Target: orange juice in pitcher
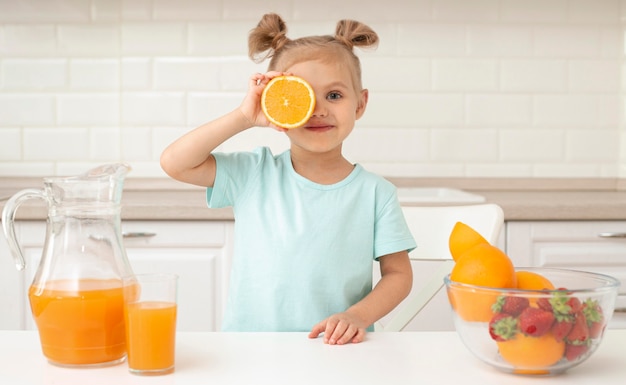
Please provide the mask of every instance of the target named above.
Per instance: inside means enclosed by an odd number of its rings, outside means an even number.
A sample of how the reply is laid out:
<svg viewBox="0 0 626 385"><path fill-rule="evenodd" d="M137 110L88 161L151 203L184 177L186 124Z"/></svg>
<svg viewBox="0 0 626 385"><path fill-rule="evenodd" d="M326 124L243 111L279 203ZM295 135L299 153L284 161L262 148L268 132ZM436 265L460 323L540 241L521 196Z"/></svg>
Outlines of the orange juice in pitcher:
<svg viewBox="0 0 626 385"><path fill-rule="evenodd" d="M33 316L38 328L43 353L49 360L62 365L80 365L120 361L124 359L126 353L125 336L125 326L123 312L123 292L121 280L85 280L73 281L63 280L49 282L43 288L32 285L28 292Z"/></svg>
<svg viewBox="0 0 626 385"><path fill-rule="evenodd" d="M126 356L123 290L122 278L133 274L122 243L121 222L121 199L124 177L130 169L126 164L110 164L97 167L79 176L44 178L44 189L27 189L16 192L7 202L2 213L2 226L18 270L24 270L27 262L17 241L14 225L16 210L25 201L31 199L42 199L48 204L47 227L42 256L28 293L33 317L37 324L43 353L50 363L65 366L105 366L123 362Z"/></svg>

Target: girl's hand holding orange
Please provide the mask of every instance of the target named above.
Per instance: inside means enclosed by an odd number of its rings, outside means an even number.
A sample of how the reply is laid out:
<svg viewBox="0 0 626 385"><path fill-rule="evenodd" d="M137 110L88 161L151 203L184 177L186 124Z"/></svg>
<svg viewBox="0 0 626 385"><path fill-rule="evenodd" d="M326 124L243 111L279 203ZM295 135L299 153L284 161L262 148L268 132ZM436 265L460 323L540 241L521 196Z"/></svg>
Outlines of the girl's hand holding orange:
<svg viewBox="0 0 626 385"><path fill-rule="evenodd" d="M283 128L277 127L272 125L265 115L261 106L261 98L263 91L270 80L278 76L283 76L288 74L276 71L270 71L264 74L258 73L251 76L248 83L248 92L246 95L239 108L240 111L251 127L257 126L260 127L273 127L280 131L287 131Z"/></svg>

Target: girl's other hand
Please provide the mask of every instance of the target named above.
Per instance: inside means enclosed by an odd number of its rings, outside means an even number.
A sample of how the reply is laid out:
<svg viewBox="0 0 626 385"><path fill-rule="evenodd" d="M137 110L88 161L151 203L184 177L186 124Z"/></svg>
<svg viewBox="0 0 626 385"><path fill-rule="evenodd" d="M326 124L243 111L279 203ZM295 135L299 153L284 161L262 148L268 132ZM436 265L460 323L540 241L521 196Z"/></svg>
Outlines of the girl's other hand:
<svg viewBox="0 0 626 385"><path fill-rule="evenodd" d="M261 97L263 90L270 80L275 77L289 74L275 71L271 71L264 74L260 73L256 73L249 78L248 92L239 108L245 119L249 122L251 126L268 127L272 127L280 131L286 131L285 129L272 125L266 117L261 108Z"/></svg>
<svg viewBox="0 0 626 385"><path fill-rule="evenodd" d="M348 343L358 343L363 341L365 336L367 327L361 319L347 312L332 315L314 326L309 334L309 338L316 338L322 333L324 333L324 343L332 345L342 345Z"/></svg>

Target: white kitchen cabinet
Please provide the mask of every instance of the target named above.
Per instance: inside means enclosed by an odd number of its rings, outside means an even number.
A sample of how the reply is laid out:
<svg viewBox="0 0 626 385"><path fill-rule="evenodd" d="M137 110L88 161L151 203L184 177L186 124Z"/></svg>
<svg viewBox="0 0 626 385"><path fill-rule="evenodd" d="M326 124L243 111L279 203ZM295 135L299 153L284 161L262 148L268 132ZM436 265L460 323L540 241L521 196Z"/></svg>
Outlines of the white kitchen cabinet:
<svg viewBox="0 0 626 385"><path fill-rule="evenodd" d="M232 231L233 223L229 221L127 221L122 224L124 236L124 243L128 258L135 273L160 272L173 272L179 274L178 311L178 331L216 331L220 329L222 310L224 305L232 250ZM2 288L7 287L0 296L1 305L4 310L7 306L12 310L0 322L3 329L34 329L35 325L32 319L26 293L38 266L45 237L45 223L34 221L16 222L16 230L28 265L23 273L16 271L8 254L4 259L2 266L10 264L11 271L7 268L2 269L2 278L10 277L10 281L2 282ZM0 252L5 249L0 243ZM5 293L10 291L9 297Z"/></svg>
<svg viewBox="0 0 626 385"><path fill-rule="evenodd" d="M226 297L232 250L232 234L233 222L219 221L143 222L132 221L123 223L124 243L128 258L135 273L158 272L176 272L179 276L178 299L178 331L220 331L223 308Z"/></svg>
<svg viewBox="0 0 626 385"><path fill-rule="evenodd" d="M15 267L14 260L9 250L7 242L0 230L0 307L1 311L0 322L0 329L6 330L13 329L20 329L22 324L21 314L22 308L21 275Z"/></svg>
<svg viewBox="0 0 626 385"><path fill-rule="evenodd" d="M601 273L613 276L621 281L615 312L609 327L618 328L626 328L626 238L610 237L601 236L600 234L615 233L626 233L626 221L557 221L529 222L513 221L506 224L507 243L507 253L518 267L524 266L566 268Z"/></svg>

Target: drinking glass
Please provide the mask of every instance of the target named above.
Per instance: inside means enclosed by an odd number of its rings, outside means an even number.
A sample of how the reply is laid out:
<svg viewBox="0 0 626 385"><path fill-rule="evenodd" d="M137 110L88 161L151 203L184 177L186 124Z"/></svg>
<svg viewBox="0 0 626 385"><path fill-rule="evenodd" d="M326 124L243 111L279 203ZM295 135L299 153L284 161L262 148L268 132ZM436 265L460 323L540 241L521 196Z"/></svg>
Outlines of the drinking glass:
<svg viewBox="0 0 626 385"><path fill-rule="evenodd" d="M175 366L175 344L177 309L177 294L178 276L174 274L160 273L152 273L148 274L139 274L124 278L124 313L126 325L126 343L129 369L131 373L139 375L159 375L173 373Z"/></svg>

